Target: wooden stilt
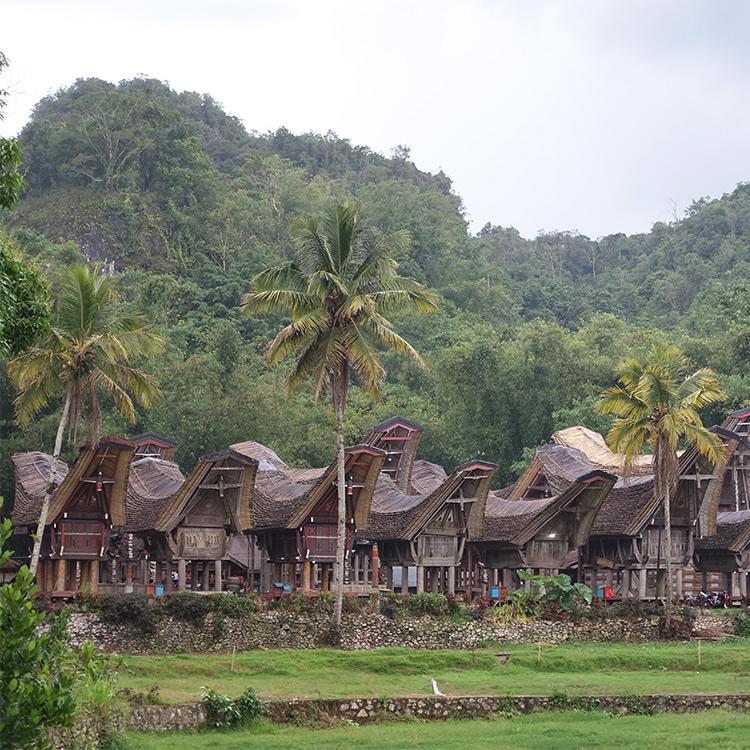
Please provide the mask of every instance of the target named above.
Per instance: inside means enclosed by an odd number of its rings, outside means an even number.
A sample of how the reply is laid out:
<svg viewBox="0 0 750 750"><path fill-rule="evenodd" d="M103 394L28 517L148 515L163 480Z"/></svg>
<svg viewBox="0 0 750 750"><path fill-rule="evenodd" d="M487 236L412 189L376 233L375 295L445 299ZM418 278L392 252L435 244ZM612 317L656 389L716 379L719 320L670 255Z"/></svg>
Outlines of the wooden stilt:
<svg viewBox="0 0 750 750"><path fill-rule="evenodd" d="M223 591L222 568L222 560L218 559L214 561L215 582L214 587L214 591L219 592Z"/></svg>

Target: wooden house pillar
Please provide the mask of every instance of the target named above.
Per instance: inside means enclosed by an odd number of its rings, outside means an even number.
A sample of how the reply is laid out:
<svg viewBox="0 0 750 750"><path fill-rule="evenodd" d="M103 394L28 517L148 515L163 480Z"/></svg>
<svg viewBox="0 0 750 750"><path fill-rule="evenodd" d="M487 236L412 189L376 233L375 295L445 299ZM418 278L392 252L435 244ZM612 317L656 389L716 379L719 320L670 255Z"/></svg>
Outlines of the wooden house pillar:
<svg viewBox="0 0 750 750"><path fill-rule="evenodd" d="M639 583L638 592L638 599L645 600L647 593L647 572L645 568L640 568L638 574L638 585Z"/></svg>
<svg viewBox="0 0 750 750"><path fill-rule="evenodd" d="M96 593L98 588L100 562L97 558L89 561L88 568L88 585L90 593Z"/></svg>
<svg viewBox="0 0 750 750"><path fill-rule="evenodd" d="M178 580L177 585L178 591L186 591L186 563L185 559L181 558L177 560Z"/></svg>
<svg viewBox="0 0 750 750"><path fill-rule="evenodd" d="M202 564L201 577L202 575L202 591L206 592L209 591L210 585L210 567L208 561L204 561Z"/></svg>
<svg viewBox="0 0 750 750"><path fill-rule="evenodd" d="M743 569L738 572L738 579L739 594L743 599L747 597L747 572Z"/></svg>
<svg viewBox="0 0 750 750"><path fill-rule="evenodd" d="M353 583L356 585L360 583L360 556L357 552L352 555L353 559Z"/></svg>
<svg viewBox="0 0 750 750"><path fill-rule="evenodd" d="M371 554L371 583L373 589L378 589L379 587L380 563L379 552L377 544L373 544Z"/></svg>
<svg viewBox="0 0 750 750"><path fill-rule="evenodd" d="M657 598L665 596L666 586L666 571L663 569L658 569L656 573L656 588L655 595Z"/></svg>
<svg viewBox="0 0 750 750"><path fill-rule="evenodd" d="M223 590L222 569L222 559L218 559L214 561L214 572L215 576L214 589L216 592L220 592Z"/></svg>
<svg viewBox="0 0 750 750"><path fill-rule="evenodd" d="M425 568L421 565L416 565L416 593L424 593L425 583Z"/></svg>
<svg viewBox="0 0 750 750"><path fill-rule="evenodd" d="M311 571L312 565L309 559L305 559L302 564L301 586L302 592L309 592L311 589Z"/></svg>
<svg viewBox="0 0 750 750"><path fill-rule="evenodd" d="M39 592L42 593L46 591L46 583L47 561L41 558L38 562L36 577L36 581Z"/></svg>
<svg viewBox="0 0 750 750"><path fill-rule="evenodd" d="M675 589L674 594L677 596L682 596L684 588L684 584L683 569L680 567L678 567L675 572L676 573L675 578L676 578L675 585Z"/></svg>
<svg viewBox="0 0 750 750"><path fill-rule="evenodd" d="M394 586L394 575L393 566L389 565L385 567L386 585L387 588L392 591Z"/></svg>
<svg viewBox="0 0 750 750"><path fill-rule="evenodd" d="M628 569L623 569L622 572L621 597L624 598L629 598L631 594L631 571Z"/></svg>
<svg viewBox="0 0 750 750"><path fill-rule="evenodd" d="M455 594L456 574L456 566L452 565L448 566L447 573L447 592L450 596Z"/></svg>
<svg viewBox="0 0 750 750"><path fill-rule="evenodd" d="M56 572L54 588L55 591L66 591L66 569L67 561L64 559L57 559L55 562L55 568Z"/></svg>
<svg viewBox="0 0 750 750"><path fill-rule="evenodd" d="M506 590L507 593L510 593L514 591L513 570L509 568L502 568L502 585Z"/></svg>
<svg viewBox="0 0 750 750"><path fill-rule="evenodd" d="M312 563L311 570L311 587L314 589L318 588L318 583L319 573L320 567L318 563ZM322 580L321 582L321 588L322 586Z"/></svg>

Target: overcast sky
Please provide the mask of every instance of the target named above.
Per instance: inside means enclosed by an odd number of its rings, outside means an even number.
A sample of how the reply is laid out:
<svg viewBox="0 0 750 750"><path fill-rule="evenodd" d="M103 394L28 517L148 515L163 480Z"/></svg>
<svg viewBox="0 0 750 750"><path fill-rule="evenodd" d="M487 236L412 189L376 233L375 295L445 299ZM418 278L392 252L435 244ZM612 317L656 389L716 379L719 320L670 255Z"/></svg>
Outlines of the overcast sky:
<svg viewBox="0 0 750 750"><path fill-rule="evenodd" d="M452 178L475 230L487 222L516 227L528 237L541 230L574 229L593 237L619 231L638 232L682 212L695 197L719 196L750 176L750 2L721 0L522 0L511 2L484 0L178 0L171 1L2 0L0 46L12 63L4 82L12 93L0 133L18 133L38 99L81 77L99 77L114 81L143 74L167 81L176 89L209 93L251 130L329 131L387 154L396 144L407 144L418 167L432 171L442 169Z"/></svg>

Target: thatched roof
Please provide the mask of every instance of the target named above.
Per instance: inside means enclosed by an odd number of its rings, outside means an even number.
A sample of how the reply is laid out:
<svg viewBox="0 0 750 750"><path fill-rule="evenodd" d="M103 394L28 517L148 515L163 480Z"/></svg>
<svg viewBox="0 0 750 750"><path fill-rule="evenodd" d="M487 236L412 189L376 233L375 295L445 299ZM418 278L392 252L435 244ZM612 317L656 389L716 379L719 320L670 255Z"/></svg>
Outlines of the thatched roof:
<svg viewBox="0 0 750 750"><path fill-rule="evenodd" d="M695 539L695 550L713 550L737 553L743 552L750 543L750 510L719 513L717 517L717 526L715 535Z"/></svg>
<svg viewBox="0 0 750 750"><path fill-rule="evenodd" d="M383 474L378 478L368 527L362 531L361 538L373 541L388 540L407 540L416 537L449 500L459 495L469 483L476 483L474 499L469 511L469 535L478 533L490 485L497 470L497 465L482 461L473 461L457 467L451 475L447 476L442 468L428 462L420 462L419 480L423 485L432 489L420 494L405 494L391 478Z"/></svg>
<svg viewBox="0 0 750 750"><path fill-rule="evenodd" d="M625 472L625 457L612 452L601 434L582 426L574 426L560 431L553 434L552 439L556 444L578 449L591 463L595 468L621 475ZM630 465L629 472L633 475L651 474L653 470L651 456L643 455L634 458Z"/></svg>
<svg viewBox="0 0 750 750"><path fill-rule="evenodd" d="M15 469L15 500L12 515L13 526L33 526L38 523L42 504L50 472L50 467L54 464L53 480L52 485L54 491L61 484L69 471L68 465L58 459L54 459L48 454L36 451L12 454L12 459Z"/></svg>
<svg viewBox="0 0 750 750"><path fill-rule="evenodd" d="M177 492L184 483L184 476L176 463L153 457L147 457L132 461L129 470L127 493L127 522L126 531L134 532L154 529L169 501Z"/></svg>
<svg viewBox="0 0 750 750"><path fill-rule="evenodd" d="M507 492L490 493L480 538L485 541L503 542L519 546L529 541L559 513L572 506L580 509L578 527L578 539L573 541L573 546L579 546L585 542L601 508L617 479L614 475L596 469L587 471L572 480L568 479L567 471L574 462L564 462L566 475L558 480L560 485L565 485L559 494L545 498L512 500L506 497ZM555 452L559 459L561 453Z"/></svg>
<svg viewBox="0 0 750 750"><path fill-rule="evenodd" d="M230 449L256 460L258 464L253 499L253 529L272 529L295 528L303 523L322 499L330 492L336 492L336 461L332 462L328 467L312 469L290 467L272 450L252 440L232 445ZM355 511L355 526L360 527L366 525L376 479L385 457L383 452L369 445L356 445L346 449L346 469L347 481L351 480Z"/></svg>

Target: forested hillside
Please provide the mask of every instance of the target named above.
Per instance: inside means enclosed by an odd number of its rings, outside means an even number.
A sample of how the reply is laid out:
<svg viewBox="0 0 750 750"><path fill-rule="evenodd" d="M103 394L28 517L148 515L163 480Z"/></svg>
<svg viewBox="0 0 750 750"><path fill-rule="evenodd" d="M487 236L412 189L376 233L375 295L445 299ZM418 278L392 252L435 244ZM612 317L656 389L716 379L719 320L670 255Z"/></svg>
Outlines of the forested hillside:
<svg viewBox="0 0 750 750"><path fill-rule="evenodd" d="M269 372L262 357L266 342L282 320L244 318L237 308L251 276L266 264L292 254L288 231L293 216L318 210L338 197L359 199L368 220L383 230L408 229L412 239L399 270L437 290L442 302L439 314L398 320L399 327L421 352L431 368L427 374L386 354L388 381L383 401L374 407L355 388L347 431L353 441L377 419L399 412L427 425L422 455L450 467L473 456L499 461L501 482L511 479L524 451L546 440L552 430L580 422L604 429L591 407L593 396L610 381L613 366L626 354L639 354L659 339L680 344L696 366L713 366L722 376L733 407L750 399L750 381L744 371L750 346L750 186L743 185L719 200L698 200L683 218L636 236L614 235L596 241L572 232L545 233L530 241L513 229L487 225L475 236L469 232L462 204L446 175L421 172L411 161L407 147L397 147L389 158L330 134L250 133L208 96L175 92L159 81L138 79L115 85L90 78L40 102L20 137L28 189L18 207L2 217L13 245L46 272L53 288L62 267L81 259L112 264L123 304L145 312L169 346L154 368L164 394L152 410L141 413L137 431L152 430L175 438L182 467L189 468L198 455L250 437L270 445L289 461L319 465L333 456L331 411L303 393L287 401L282 370ZM9 493L8 456L14 449L50 449L56 424L53 412L25 431L11 426L11 388L5 380L0 387L2 492ZM104 432L126 433L127 427L111 411L106 414Z"/></svg>

